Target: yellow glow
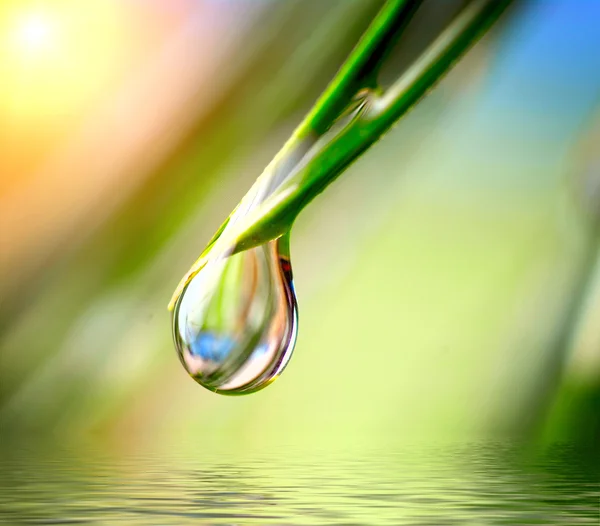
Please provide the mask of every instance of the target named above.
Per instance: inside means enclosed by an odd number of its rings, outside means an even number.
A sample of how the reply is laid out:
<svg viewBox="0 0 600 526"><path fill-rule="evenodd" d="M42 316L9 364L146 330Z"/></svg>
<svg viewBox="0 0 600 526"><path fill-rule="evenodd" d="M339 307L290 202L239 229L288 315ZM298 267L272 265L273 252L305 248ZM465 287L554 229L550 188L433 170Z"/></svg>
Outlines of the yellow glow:
<svg viewBox="0 0 600 526"><path fill-rule="evenodd" d="M43 51L44 48L51 45L52 41L53 33L55 29L52 18L45 13L28 13L19 22L15 29L15 44L25 52Z"/></svg>
<svg viewBox="0 0 600 526"><path fill-rule="evenodd" d="M47 2L24 0L0 0L0 120L20 129L36 126L61 127L64 121L78 115L91 103L115 86L131 51L131 43L135 38L135 29L122 2L115 0L54 0Z"/></svg>

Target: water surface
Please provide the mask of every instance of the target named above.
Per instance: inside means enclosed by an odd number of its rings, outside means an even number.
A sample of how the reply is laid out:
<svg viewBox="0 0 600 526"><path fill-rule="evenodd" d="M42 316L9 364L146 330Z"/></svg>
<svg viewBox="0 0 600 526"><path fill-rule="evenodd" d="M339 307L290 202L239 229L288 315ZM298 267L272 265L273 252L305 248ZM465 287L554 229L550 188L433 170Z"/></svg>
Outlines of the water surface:
<svg viewBox="0 0 600 526"><path fill-rule="evenodd" d="M599 525L600 494L597 473L588 460L567 446L556 447L542 457L526 458L514 447L501 444L466 444L456 447L408 448L392 452L375 451L361 454L292 452L288 450L253 455L248 453L229 458L220 455L191 458L184 456L130 456L119 458L96 454L76 454L54 451L44 455L23 451L4 451L0 476L0 524L97 524L166 525L189 524L362 525L526 525Z"/></svg>

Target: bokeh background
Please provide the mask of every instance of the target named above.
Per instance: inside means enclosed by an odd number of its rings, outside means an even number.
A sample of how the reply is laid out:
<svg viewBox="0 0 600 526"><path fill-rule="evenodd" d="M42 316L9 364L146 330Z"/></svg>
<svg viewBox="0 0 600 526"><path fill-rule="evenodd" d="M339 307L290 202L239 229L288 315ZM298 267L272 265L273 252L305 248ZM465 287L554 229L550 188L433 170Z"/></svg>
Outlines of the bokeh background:
<svg viewBox="0 0 600 526"><path fill-rule="evenodd" d="M567 440L598 447L600 407L600 271L596 267L600 197L600 3L581 0L536 0L517 5L406 118L301 214L292 234L292 258L300 311L300 333L294 357L283 376L265 391L242 398L219 397L201 388L182 370L173 348L167 303L175 286L206 243L319 95L383 2L372 0L54 0L50 2L3 0L0 5L0 438L6 447L13 443L86 445L121 453L150 450L200 451L284 447L373 449L413 442L515 437L538 444ZM446 12L435 1L425 7L391 62L400 68L420 50Z"/></svg>

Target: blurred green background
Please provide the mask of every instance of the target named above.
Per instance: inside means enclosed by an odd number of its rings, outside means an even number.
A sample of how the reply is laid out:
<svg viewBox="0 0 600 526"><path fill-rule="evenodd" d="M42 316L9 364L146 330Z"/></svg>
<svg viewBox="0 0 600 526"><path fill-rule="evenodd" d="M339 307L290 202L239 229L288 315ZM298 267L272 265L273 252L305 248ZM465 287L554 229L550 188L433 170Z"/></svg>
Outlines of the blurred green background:
<svg viewBox="0 0 600 526"><path fill-rule="evenodd" d="M182 369L173 348L167 303L177 282L327 84L383 2L371 0L163 0L59 1L4 1L0 7L0 430L2 441L89 444L112 451L272 447L293 444L304 447L369 449L413 442L519 437L539 443L567 439L598 447L600 385L600 278L596 274L600 121L596 110L600 97L600 4L565 0L525 2L515 7L405 119L303 212L293 230L291 251L300 311L300 330L296 351L284 375L265 391L240 399L217 396L199 387ZM439 2L429 2L409 30L390 67L402 67L420 50L446 13Z"/></svg>

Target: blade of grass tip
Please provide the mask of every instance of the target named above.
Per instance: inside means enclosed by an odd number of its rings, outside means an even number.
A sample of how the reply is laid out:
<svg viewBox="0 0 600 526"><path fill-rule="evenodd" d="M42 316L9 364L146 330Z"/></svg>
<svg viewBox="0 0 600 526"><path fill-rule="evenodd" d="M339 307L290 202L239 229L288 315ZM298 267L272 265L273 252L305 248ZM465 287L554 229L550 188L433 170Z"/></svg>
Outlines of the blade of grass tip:
<svg viewBox="0 0 600 526"><path fill-rule="evenodd" d="M356 93L367 84L373 84L380 66L394 41L412 17L423 0L389 0L380 11L331 83L309 113L258 179L256 183L213 237L204 251L179 283L168 307L172 311L180 294L196 273L205 265L208 252L218 242L223 243L221 236L225 231L232 232L230 220L249 199L254 199L256 186L268 187L269 181L276 178L282 167L293 167L308 151L314 144L317 138L326 132L332 124L352 101ZM287 196L285 192L277 192L279 200ZM226 235L232 245L236 236ZM285 232L278 232L271 237L278 237ZM253 246L260 244L259 239L254 241ZM295 162L289 162L295 158Z"/></svg>
<svg viewBox="0 0 600 526"><path fill-rule="evenodd" d="M334 80L309 114L238 206L243 206L252 196L257 183L263 184L273 174L273 166L297 151L299 144L309 136L324 134L326 117L333 123L346 106L355 96L354 88L363 91L366 87L364 110L334 137L301 162L284 182L256 208L249 209L242 222L236 222L223 229L218 239L222 253L233 254L254 247L279 237L289 231L296 217L304 207L338 177L341 172L376 141L429 90L472 44L494 23L512 0L476 0L464 9L412 67L407 71L381 96L373 88L373 76L378 70L390 44L397 38L418 6L418 2L407 2L397 0L386 3ZM169 305L172 310L183 288L205 264L207 251L200 258L181 281Z"/></svg>
<svg viewBox="0 0 600 526"><path fill-rule="evenodd" d="M327 186L351 163L375 142L403 115L421 99L456 61L493 23L511 2L510 0L479 0L469 5L432 44L417 62L382 95L372 92L368 94L365 111L306 161L302 163L284 184L258 208L250 212L241 225L226 234L231 245L232 254L266 242L281 235L290 229L299 212Z"/></svg>

